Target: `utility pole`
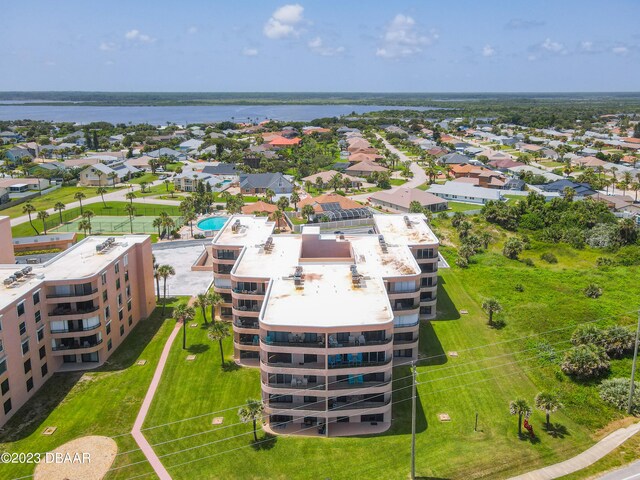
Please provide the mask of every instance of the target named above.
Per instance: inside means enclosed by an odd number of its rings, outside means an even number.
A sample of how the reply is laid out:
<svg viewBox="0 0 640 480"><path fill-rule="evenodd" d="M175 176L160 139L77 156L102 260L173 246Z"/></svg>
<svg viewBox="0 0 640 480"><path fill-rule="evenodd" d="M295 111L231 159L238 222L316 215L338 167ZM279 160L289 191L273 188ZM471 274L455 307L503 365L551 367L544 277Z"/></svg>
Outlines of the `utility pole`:
<svg viewBox="0 0 640 480"><path fill-rule="evenodd" d="M627 413L631 414L632 409L633 405L633 398L635 387L634 380L635 382L635 375L637 360L639 344L640 344L640 309L638 312L638 322L636 332L635 344L634 349L634 354L632 366L631 378L630 391L628 405Z"/></svg>
<svg viewBox="0 0 640 480"><path fill-rule="evenodd" d="M411 455L411 480L415 480L415 445L416 423L416 373L415 360L412 364L412 432Z"/></svg>

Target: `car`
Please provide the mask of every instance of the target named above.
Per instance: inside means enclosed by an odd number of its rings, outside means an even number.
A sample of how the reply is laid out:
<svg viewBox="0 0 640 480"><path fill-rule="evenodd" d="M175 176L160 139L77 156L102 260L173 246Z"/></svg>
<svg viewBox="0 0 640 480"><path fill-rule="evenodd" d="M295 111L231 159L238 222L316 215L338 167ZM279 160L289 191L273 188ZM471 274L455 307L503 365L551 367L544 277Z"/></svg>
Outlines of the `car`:
<svg viewBox="0 0 640 480"><path fill-rule="evenodd" d="M344 232L340 231L334 231L334 234L344 234Z"/></svg>

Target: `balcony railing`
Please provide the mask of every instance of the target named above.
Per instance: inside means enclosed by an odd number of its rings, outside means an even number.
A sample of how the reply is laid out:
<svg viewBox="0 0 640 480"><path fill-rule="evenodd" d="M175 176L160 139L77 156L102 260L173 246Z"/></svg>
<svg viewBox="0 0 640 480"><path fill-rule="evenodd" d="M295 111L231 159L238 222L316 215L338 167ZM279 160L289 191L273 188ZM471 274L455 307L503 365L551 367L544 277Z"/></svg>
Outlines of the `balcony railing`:
<svg viewBox="0 0 640 480"><path fill-rule="evenodd" d="M355 400L348 402L334 402L333 406L330 406L329 411L341 410L364 409L382 407L390 404L390 398L389 400L376 402L376 401Z"/></svg>
<svg viewBox="0 0 640 480"><path fill-rule="evenodd" d="M350 338L347 342L339 341L332 342L330 338L329 347L332 348L340 348L358 346L372 346L388 344L392 341L393 337L391 336L385 339L377 340L372 340L365 338L357 337L352 340Z"/></svg>
<svg viewBox="0 0 640 480"><path fill-rule="evenodd" d="M413 310L419 308L419 305L411 304L412 305L397 304L393 306L393 311L404 311Z"/></svg>
<svg viewBox="0 0 640 480"><path fill-rule="evenodd" d="M257 322L252 322L240 321L238 320L234 322L234 325L239 328L252 329L259 329L259 323Z"/></svg>
<svg viewBox="0 0 640 480"><path fill-rule="evenodd" d="M356 354L353 354L351 361L343 355L341 360L336 359L332 362L330 359L328 367L331 369L354 368L381 366L387 365L391 362L392 358L390 357L382 361L370 361L358 360Z"/></svg>
<svg viewBox="0 0 640 480"><path fill-rule="evenodd" d="M286 389L325 390L325 383L310 382L306 383L300 382L300 383L292 381L293 382L274 383L262 384L271 388Z"/></svg>
<svg viewBox="0 0 640 480"><path fill-rule="evenodd" d="M317 402L300 403L288 402L278 402L270 401L266 404L269 408L281 410L291 410L289 409L301 410L326 411L326 400L323 399Z"/></svg>
<svg viewBox="0 0 640 480"><path fill-rule="evenodd" d="M48 315L53 316L81 315L96 312L99 308L98 306L94 306L90 308L78 309L56 308Z"/></svg>
<svg viewBox="0 0 640 480"><path fill-rule="evenodd" d="M246 290L237 288L233 288L233 292L237 294L252 295L258 295L262 296L266 294L264 290Z"/></svg>
<svg viewBox="0 0 640 480"><path fill-rule="evenodd" d="M46 298L61 298L76 297L90 295L94 294L98 292L98 288L93 288L95 289L88 290L84 290L79 292L59 293L50 294L46 295Z"/></svg>
<svg viewBox="0 0 640 480"><path fill-rule="evenodd" d="M420 289L419 285L418 287L413 288L409 289L393 290L387 289L387 293L392 295L399 294L404 294L417 293Z"/></svg>
<svg viewBox="0 0 640 480"><path fill-rule="evenodd" d="M324 362L296 362L298 363L290 362L266 362L261 360L261 364L265 365L269 367L274 367L286 369L292 368L297 369L324 369L325 367Z"/></svg>
<svg viewBox="0 0 640 480"><path fill-rule="evenodd" d="M101 344L103 341L102 339L91 342L75 343L71 346L63 344L51 347L53 351L60 351L69 350L82 349L91 348Z"/></svg>
<svg viewBox="0 0 640 480"><path fill-rule="evenodd" d="M243 311L258 312L260 311L261 307L260 305L253 305L249 306L240 305L232 307L239 311Z"/></svg>
<svg viewBox="0 0 640 480"><path fill-rule="evenodd" d="M265 344L271 346L293 347L314 348L324 348L325 345L324 340L310 341L300 341L296 340L286 341L275 341L267 336L260 339Z"/></svg>
<svg viewBox="0 0 640 480"><path fill-rule="evenodd" d="M52 329L51 328L50 333L55 334L60 333L64 333L81 332L90 331L99 328L101 325L100 321L99 323L93 326L89 326L78 328L74 328L68 329L70 328L58 329Z"/></svg>

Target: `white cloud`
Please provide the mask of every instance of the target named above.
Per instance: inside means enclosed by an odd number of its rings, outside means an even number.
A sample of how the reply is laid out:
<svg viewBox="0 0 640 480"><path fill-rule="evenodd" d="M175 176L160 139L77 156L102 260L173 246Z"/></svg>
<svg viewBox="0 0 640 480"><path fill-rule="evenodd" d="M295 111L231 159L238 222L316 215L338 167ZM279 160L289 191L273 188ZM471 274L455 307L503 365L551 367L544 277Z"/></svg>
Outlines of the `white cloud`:
<svg viewBox="0 0 640 480"><path fill-rule="evenodd" d="M125 38L130 41L134 41L142 43L153 43L156 39L146 34L141 33L138 29L133 29L125 33Z"/></svg>
<svg viewBox="0 0 640 480"><path fill-rule="evenodd" d="M482 52L482 56L487 57L491 57L496 55L497 51L490 45L488 44L483 47Z"/></svg>
<svg viewBox="0 0 640 480"><path fill-rule="evenodd" d="M629 53L629 49L627 47L623 46L616 46L611 49L612 53L623 56L628 54Z"/></svg>
<svg viewBox="0 0 640 480"><path fill-rule="evenodd" d="M345 49L343 46L331 47L324 45L322 38L318 36L308 42L308 46L311 51L319 55L324 56L335 56L344 53Z"/></svg>
<svg viewBox="0 0 640 480"><path fill-rule="evenodd" d="M558 42L553 41L549 38L546 38L544 42L540 45L542 49L552 53L566 54L567 50L564 45Z"/></svg>
<svg viewBox="0 0 640 480"><path fill-rule="evenodd" d="M104 41L100 43L99 48L102 51L112 51L116 49L117 47L117 45L113 42L104 42Z"/></svg>
<svg viewBox="0 0 640 480"><path fill-rule="evenodd" d="M421 33L417 27L415 21L412 17L398 13L386 28L382 39L382 43L376 52L377 56L385 58L396 58L413 56L422 52L424 47L431 45L437 40L439 36L435 31L431 31L428 35Z"/></svg>
<svg viewBox="0 0 640 480"><path fill-rule="evenodd" d="M268 19L263 28L264 35L272 39L278 39L293 36L298 36L300 33L299 25L303 20L303 16L304 8L298 4L287 4L275 10L271 17Z"/></svg>
<svg viewBox="0 0 640 480"><path fill-rule="evenodd" d="M257 56L259 52L258 49L255 48L245 47L242 52L242 55L251 57L253 56Z"/></svg>
<svg viewBox="0 0 640 480"><path fill-rule="evenodd" d="M189 28L188 26L187 33L190 34L194 34L198 32L198 27L196 26L190 26Z"/></svg>

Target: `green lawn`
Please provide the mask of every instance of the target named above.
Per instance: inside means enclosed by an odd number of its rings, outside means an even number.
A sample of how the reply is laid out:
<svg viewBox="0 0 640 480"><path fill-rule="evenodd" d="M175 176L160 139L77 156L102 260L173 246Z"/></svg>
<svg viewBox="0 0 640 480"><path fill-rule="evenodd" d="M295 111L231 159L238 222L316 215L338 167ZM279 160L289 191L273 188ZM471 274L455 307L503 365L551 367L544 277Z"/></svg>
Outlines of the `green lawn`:
<svg viewBox="0 0 640 480"><path fill-rule="evenodd" d="M462 212L472 210L478 210L482 209L482 205L478 204L473 204L460 202L456 202L448 201L449 211L458 212Z"/></svg>
<svg viewBox="0 0 640 480"><path fill-rule="evenodd" d="M19 452L43 452L48 451L72 439L87 435L97 435L116 436L130 431L151 379L163 346L175 323L172 319L160 319L160 308L148 320L140 322L105 365L91 372L57 374L43 386L33 399L14 416L3 429L0 451ZM0 478L22 477L33 473L33 465L0 465ZM135 440L127 434L115 438L120 452L136 448ZM53 436L42 436L42 430L47 426L56 426L57 430ZM126 456L130 459L139 460L143 458L139 452ZM135 365L138 359L148 360L145 366Z"/></svg>
<svg viewBox="0 0 640 480"><path fill-rule="evenodd" d="M390 180L390 184L393 186L400 186L406 183L408 181L405 179L399 179L393 178L391 179Z"/></svg>
<svg viewBox="0 0 640 480"><path fill-rule="evenodd" d="M127 181L127 183L134 184L139 184L144 182L146 183L150 183L158 179L158 175L156 174L148 173L144 173L144 174L138 177L133 178Z"/></svg>
<svg viewBox="0 0 640 480"><path fill-rule="evenodd" d="M84 193L87 198L94 197L97 195L96 188L88 187L65 186L46 195L32 199L30 202L37 210L47 209L53 207L56 203L61 202L66 204L76 201L74 197L75 193L80 192ZM0 211L0 215L7 215L13 218L24 215L22 210L25 204L24 203ZM106 187L109 193L116 190L110 187Z"/></svg>

